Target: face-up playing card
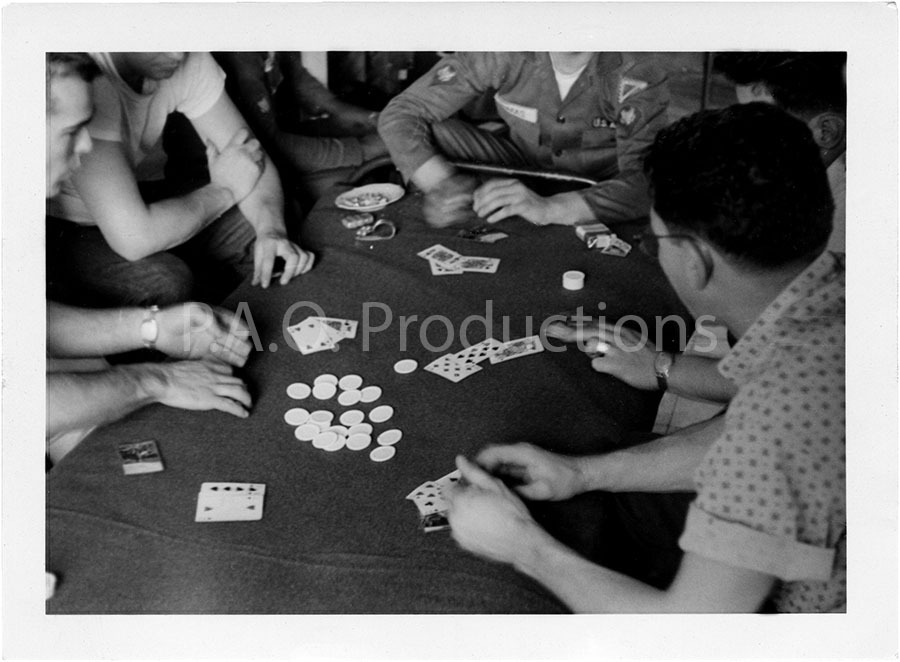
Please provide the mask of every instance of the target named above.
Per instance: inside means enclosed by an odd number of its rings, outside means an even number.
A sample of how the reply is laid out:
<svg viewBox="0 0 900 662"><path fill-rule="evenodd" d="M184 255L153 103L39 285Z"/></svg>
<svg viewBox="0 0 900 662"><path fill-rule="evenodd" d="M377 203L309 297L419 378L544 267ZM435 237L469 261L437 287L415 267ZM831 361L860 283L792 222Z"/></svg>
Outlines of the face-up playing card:
<svg viewBox="0 0 900 662"><path fill-rule="evenodd" d="M265 494L266 488L266 484L227 482L205 482L201 484L201 492L207 492L241 496L259 494Z"/></svg>
<svg viewBox="0 0 900 662"><path fill-rule="evenodd" d="M197 509L195 515L195 522L253 521L262 519L263 513L264 493L238 495L215 492L201 492L198 494Z"/></svg>
<svg viewBox="0 0 900 662"><path fill-rule="evenodd" d="M497 258L493 258L470 256L462 256L459 261L455 264L465 272L488 273L495 273L499 267L500 260Z"/></svg>
<svg viewBox="0 0 900 662"><path fill-rule="evenodd" d="M463 273L462 269L455 265L446 266L438 262L429 261L432 275L438 276L447 275L458 275Z"/></svg>
<svg viewBox="0 0 900 662"><path fill-rule="evenodd" d="M447 266L459 260L461 256L460 254L439 244L436 244L416 254L431 262L435 262Z"/></svg>
<svg viewBox="0 0 900 662"><path fill-rule="evenodd" d="M148 441L118 444L117 449L122 461L123 473L127 475L145 474L165 470L155 441L147 440Z"/></svg>
<svg viewBox="0 0 900 662"><path fill-rule="evenodd" d="M305 355L316 352L331 349L336 346L336 341L331 334L334 330L318 321L313 319L307 319L300 323L292 326L287 329L297 346L299 351Z"/></svg>
<svg viewBox="0 0 900 662"><path fill-rule="evenodd" d="M440 511L423 516L420 521L422 529L426 533L428 533L450 529L450 526L446 511Z"/></svg>
<svg viewBox="0 0 900 662"><path fill-rule="evenodd" d="M503 345L503 343L493 338L488 339L462 350L453 355L460 361L467 361L473 363L480 363L490 358L497 349Z"/></svg>
<svg viewBox="0 0 900 662"><path fill-rule="evenodd" d="M457 360L453 354L450 354L440 357L426 366L424 370L431 372L445 378L452 382L456 383L481 370L480 366L472 363Z"/></svg>
<svg viewBox="0 0 900 662"><path fill-rule="evenodd" d="M312 317L308 319L319 321L334 340L340 340L345 338L352 339L356 337L358 322L355 320L337 318L319 317ZM332 331L336 332L333 334L329 333Z"/></svg>
<svg viewBox="0 0 900 662"><path fill-rule="evenodd" d="M516 358L542 352L544 348L541 343L539 336L531 336L505 343L502 347L498 348L490 358L491 364L501 363Z"/></svg>

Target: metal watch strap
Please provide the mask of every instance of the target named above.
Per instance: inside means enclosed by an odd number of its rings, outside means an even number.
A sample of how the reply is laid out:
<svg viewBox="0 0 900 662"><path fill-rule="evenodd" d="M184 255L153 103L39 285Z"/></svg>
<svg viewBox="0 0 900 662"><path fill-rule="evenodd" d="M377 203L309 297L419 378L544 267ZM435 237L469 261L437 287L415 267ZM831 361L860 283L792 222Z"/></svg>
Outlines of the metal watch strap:
<svg viewBox="0 0 900 662"><path fill-rule="evenodd" d="M671 352L659 351L657 355L654 366L658 386L659 390L665 392L668 388L669 371L674 362L674 356Z"/></svg>
<svg viewBox="0 0 900 662"><path fill-rule="evenodd" d="M159 310L158 305L152 305L145 311L145 315L140 327L141 337L145 348L150 349L154 349L159 335L158 323L156 319L156 314Z"/></svg>

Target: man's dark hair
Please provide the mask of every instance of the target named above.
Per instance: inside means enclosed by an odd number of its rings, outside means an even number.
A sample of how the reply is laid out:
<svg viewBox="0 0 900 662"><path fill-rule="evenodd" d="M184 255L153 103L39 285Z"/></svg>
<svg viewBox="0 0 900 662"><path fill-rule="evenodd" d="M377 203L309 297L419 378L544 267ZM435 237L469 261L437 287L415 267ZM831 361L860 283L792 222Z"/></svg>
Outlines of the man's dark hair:
<svg viewBox="0 0 900 662"><path fill-rule="evenodd" d="M846 87L842 68L846 63L846 52L732 52L716 55L713 66L736 85L765 84L777 105L794 114L809 117L825 111L844 112L846 108Z"/></svg>
<svg viewBox="0 0 900 662"><path fill-rule="evenodd" d="M728 256L748 267L770 268L813 257L825 246L831 232L834 205L822 160L809 128L803 122L771 104L753 103L695 113L660 131L645 155L644 168L650 182L653 208L673 233L683 232L705 239Z"/></svg>
<svg viewBox="0 0 900 662"><path fill-rule="evenodd" d="M47 53L46 59L47 75L47 81L54 75L77 75L87 82L90 82L101 73L98 66L90 57L87 53L71 52L65 52L63 53Z"/></svg>

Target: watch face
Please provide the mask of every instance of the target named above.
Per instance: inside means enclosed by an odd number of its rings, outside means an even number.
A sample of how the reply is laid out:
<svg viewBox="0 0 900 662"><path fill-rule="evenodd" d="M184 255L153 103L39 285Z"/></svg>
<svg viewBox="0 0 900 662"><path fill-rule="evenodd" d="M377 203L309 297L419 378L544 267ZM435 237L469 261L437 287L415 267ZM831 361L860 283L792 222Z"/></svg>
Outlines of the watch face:
<svg viewBox="0 0 900 662"><path fill-rule="evenodd" d="M656 356L655 367L657 374L666 375L673 362L673 358L671 354L667 352L661 352Z"/></svg>
<svg viewBox="0 0 900 662"><path fill-rule="evenodd" d="M158 334L158 325L156 319L149 319L143 321L140 328L141 336L142 340L146 343L153 343L157 340Z"/></svg>

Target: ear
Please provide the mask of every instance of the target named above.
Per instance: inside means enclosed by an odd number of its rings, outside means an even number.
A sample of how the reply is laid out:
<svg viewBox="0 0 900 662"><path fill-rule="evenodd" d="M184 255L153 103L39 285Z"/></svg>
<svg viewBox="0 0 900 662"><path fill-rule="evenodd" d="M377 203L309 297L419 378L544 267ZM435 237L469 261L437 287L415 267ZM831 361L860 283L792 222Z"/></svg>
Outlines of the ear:
<svg viewBox="0 0 900 662"><path fill-rule="evenodd" d="M846 119L839 114L828 111L815 116L809 123L810 129L812 130L815 141L821 150L831 150L839 147L844 144L846 133Z"/></svg>
<svg viewBox="0 0 900 662"><path fill-rule="evenodd" d="M684 241L682 245L684 259L683 266L687 282L694 291L700 291L706 288L712 277L714 269L714 261L707 244L698 240Z"/></svg>
<svg viewBox="0 0 900 662"><path fill-rule="evenodd" d="M775 104L775 100L770 90L766 84L762 82L756 82L751 85L750 90L754 101Z"/></svg>

